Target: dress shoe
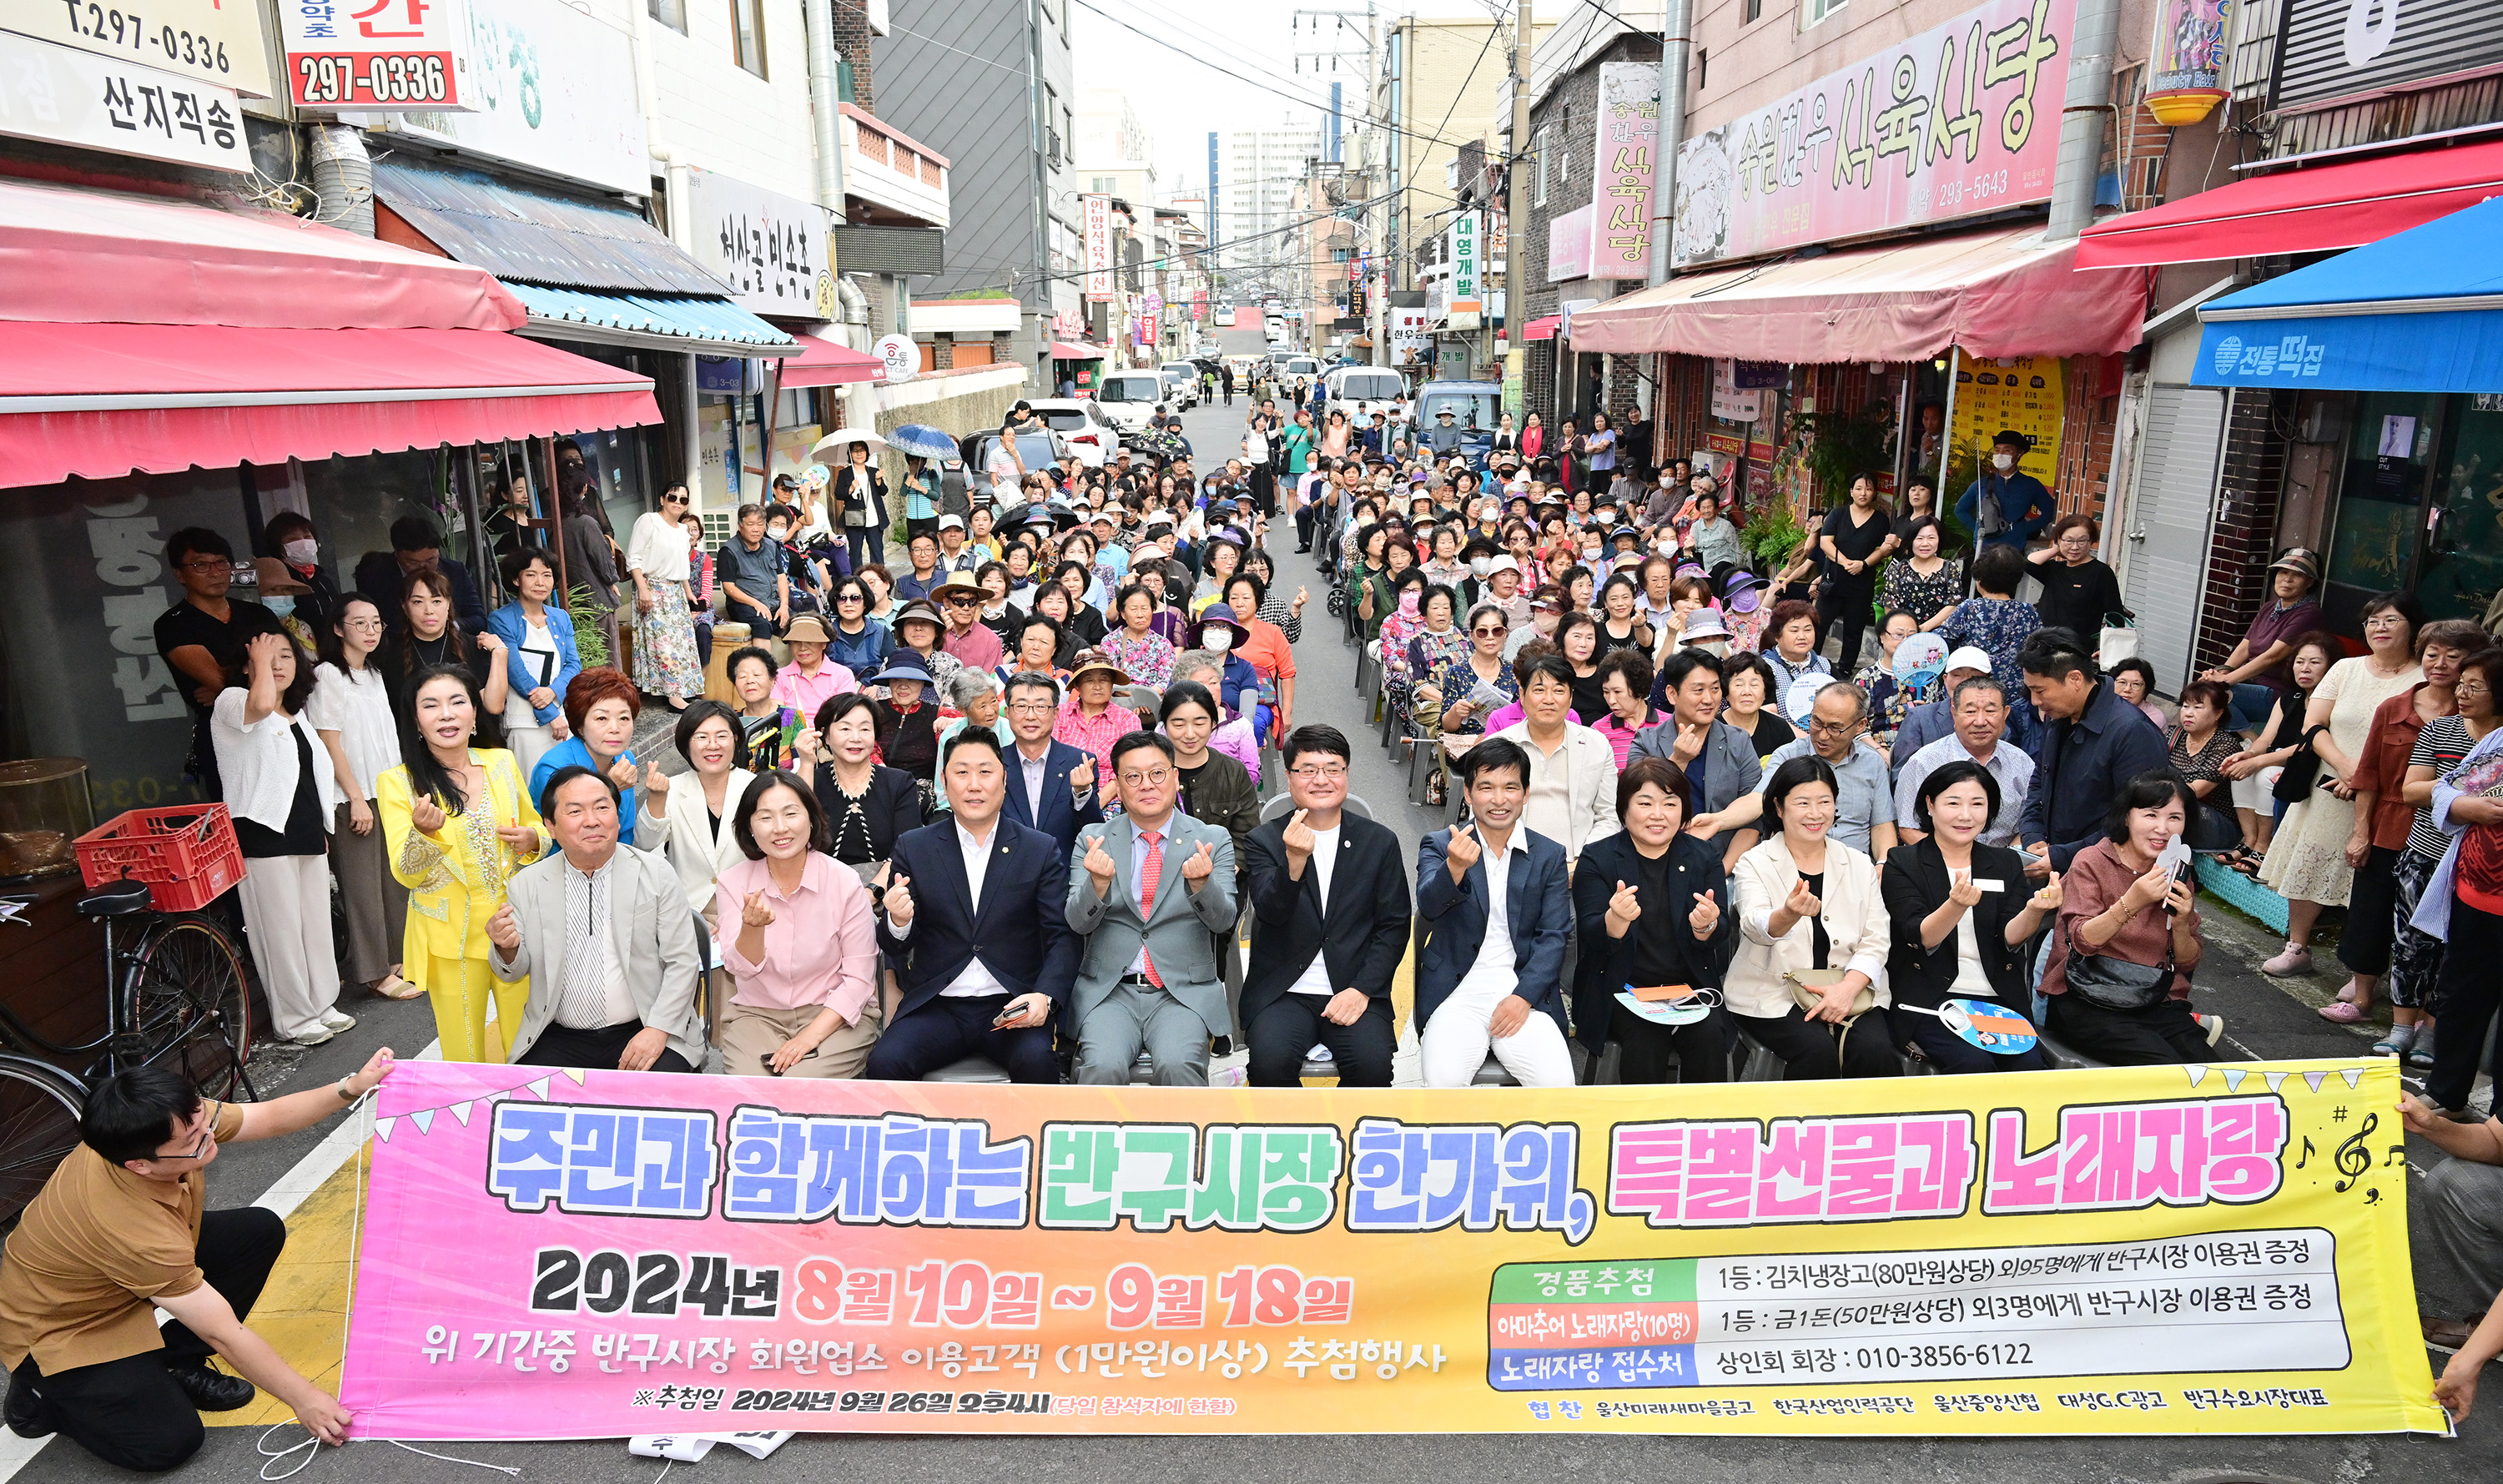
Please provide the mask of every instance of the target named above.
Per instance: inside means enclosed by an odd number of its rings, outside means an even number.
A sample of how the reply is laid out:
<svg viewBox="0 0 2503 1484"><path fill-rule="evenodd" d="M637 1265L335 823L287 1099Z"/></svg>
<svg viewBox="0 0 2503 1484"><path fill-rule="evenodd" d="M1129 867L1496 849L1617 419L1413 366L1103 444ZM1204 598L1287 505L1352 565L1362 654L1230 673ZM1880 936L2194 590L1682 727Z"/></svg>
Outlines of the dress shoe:
<svg viewBox="0 0 2503 1484"><path fill-rule="evenodd" d="M167 1369L177 1386L200 1411L231 1411L250 1404L257 1394L254 1385L241 1377L215 1370L203 1364L168 1364Z"/></svg>
<svg viewBox="0 0 2503 1484"><path fill-rule="evenodd" d="M43 1419L47 1409L38 1388L20 1375L12 1375L4 1405L0 1403L0 1419L11 1432L23 1438L33 1439L50 1435L56 1430Z"/></svg>

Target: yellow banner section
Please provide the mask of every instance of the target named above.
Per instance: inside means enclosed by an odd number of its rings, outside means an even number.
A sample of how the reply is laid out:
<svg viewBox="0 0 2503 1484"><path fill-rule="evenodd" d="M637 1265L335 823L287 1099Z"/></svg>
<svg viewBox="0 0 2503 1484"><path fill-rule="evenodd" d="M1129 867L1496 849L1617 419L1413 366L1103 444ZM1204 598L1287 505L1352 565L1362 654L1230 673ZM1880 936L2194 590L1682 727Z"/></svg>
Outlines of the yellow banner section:
<svg viewBox="0 0 2503 1484"><path fill-rule="evenodd" d="M960 1087L573 1073L507 1089L412 1083L387 1099L349 1368L367 1435L576 1435L727 1427L850 1431L1325 1433L1602 1432L1858 1434L2448 1432L2414 1321L2397 1068L2381 1062L2240 1064L1874 1081L1444 1092ZM506 1363L547 1352L559 1332L570 1374ZM457 1259L418 1232L464 1232ZM441 1068L449 1080L526 1068Z"/></svg>

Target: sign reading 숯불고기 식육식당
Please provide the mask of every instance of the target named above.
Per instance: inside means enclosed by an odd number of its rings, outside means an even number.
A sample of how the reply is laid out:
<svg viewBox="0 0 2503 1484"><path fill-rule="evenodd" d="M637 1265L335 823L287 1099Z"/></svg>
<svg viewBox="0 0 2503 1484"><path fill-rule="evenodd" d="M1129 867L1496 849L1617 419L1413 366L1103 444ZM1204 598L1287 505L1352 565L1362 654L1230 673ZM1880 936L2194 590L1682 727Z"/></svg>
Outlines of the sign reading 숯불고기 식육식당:
<svg viewBox="0 0 2503 1484"><path fill-rule="evenodd" d="M2397 1072L2388 1062L2140 1068L1997 1077L1489 1093L1039 1088L729 1078L407 1062L384 1086L342 1394L364 1437L534 1438L719 1430L1232 1433L1662 1431L1741 1433L2443 1433L2409 1299Z"/></svg>

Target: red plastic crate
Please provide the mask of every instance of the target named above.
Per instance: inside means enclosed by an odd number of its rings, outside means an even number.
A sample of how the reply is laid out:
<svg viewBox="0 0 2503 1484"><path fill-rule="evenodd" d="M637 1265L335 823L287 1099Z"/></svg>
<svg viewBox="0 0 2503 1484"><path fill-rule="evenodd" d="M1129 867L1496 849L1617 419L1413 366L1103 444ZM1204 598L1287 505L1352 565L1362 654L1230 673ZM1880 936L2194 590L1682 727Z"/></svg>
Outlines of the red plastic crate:
<svg viewBox="0 0 2503 1484"><path fill-rule="evenodd" d="M222 802L129 810L73 842L86 886L92 890L125 878L148 884L154 908L168 913L199 910L236 885L244 876L245 864L227 809Z"/></svg>

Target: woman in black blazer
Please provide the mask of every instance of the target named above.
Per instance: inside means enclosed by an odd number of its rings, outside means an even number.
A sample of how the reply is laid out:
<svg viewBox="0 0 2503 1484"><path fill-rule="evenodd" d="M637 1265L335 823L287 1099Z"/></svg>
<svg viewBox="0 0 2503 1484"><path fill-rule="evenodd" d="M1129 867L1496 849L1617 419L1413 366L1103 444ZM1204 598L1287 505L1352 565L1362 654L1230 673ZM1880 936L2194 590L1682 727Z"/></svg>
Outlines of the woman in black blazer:
<svg viewBox="0 0 2503 1484"><path fill-rule="evenodd" d="M2045 1069L2052 1063L2040 1044L2014 1056L1990 1053L1964 1040L1934 1014L1905 1013L1906 1006L1935 1010L1947 997L1991 1000L2022 1016L2030 1003L2024 967L2024 947L2061 901L2057 876L2038 892L2030 891L2018 853L1977 842L2003 805L1996 780L1981 764L1960 759L1929 773L1916 794L1916 818L1928 836L1916 844L1898 846L1888 857L1880 887L1893 928L1888 972L1895 1006L1894 1025L1942 1072L1949 1074Z"/></svg>
<svg viewBox="0 0 2503 1484"><path fill-rule="evenodd" d="M871 450L866 443L846 444L847 462L836 472L831 488L832 509L847 547L850 569L855 572L868 562L883 563L883 532L889 521L883 501L886 486L881 472L870 462Z"/></svg>
<svg viewBox="0 0 2503 1484"><path fill-rule="evenodd" d="M1720 851L1683 831L1693 813L1691 788L1685 770L1660 758L1636 758L1618 775L1617 809L1624 830L1587 844L1572 876L1580 952L1573 999L1574 1024L1595 1068L1597 1056L1611 1033L1621 1042L1620 1081L1629 1085L1666 1083L1673 1054L1680 1083L1727 1082L1730 1076L1731 1034L1727 1011L1717 1006L1699 1020L1673 1027L1655 1024L1632 1013L1614 998L1629 987L1676 984L1718 990L1734 942Z"/></svg>

